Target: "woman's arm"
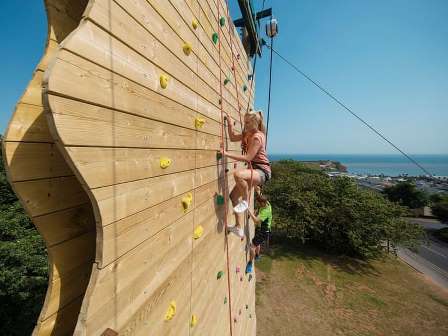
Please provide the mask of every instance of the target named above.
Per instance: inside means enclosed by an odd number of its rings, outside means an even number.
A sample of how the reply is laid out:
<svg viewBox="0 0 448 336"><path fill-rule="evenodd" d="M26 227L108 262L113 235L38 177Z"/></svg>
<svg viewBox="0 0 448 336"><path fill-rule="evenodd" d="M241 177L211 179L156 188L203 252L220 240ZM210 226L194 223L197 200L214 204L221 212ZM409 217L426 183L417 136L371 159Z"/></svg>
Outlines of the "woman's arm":
<svg viewBox="0 0 448 336"><path fill-rule="evenodd" d="M238 134L234 132L233 128L233 124L232 120L226 112L226 116L228 131L230 141L235 142L242 141L243 137L242 134Z"/></svg>
<svg viewBox="0 0 448 336"><path fill-rule="evenodd" d="M243 155L232 154L226 151L223 151L223 155L236 160L238 161L249 162L254 158L260 148L261 144L260 140L256 138L255 138L249 147L247 153Z"/></svg>

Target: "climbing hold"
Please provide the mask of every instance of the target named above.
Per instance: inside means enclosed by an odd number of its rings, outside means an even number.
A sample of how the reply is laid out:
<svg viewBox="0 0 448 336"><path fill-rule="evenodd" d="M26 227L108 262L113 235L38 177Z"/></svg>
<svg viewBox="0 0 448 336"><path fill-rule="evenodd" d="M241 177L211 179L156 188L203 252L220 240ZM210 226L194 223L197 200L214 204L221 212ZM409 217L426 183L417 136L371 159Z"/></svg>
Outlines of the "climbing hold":
<svg viewBox="0 0 448 336"><path fill-rule="evenodd" d="M225 170L226 174L227 173L230 171L227 167Z"/></svg>
<svg viewBox="0 0 448 336"><path fill-rule="evenodd" d="M192 23L192 27L196 30L198 27L199 23L197 19L193 19Z"/></svg>
<svg viewBox="0 0 448 336"><path fill-rule="evenodd" d="M234 321L234 323L237 323L237 318L235 316Z"/></svg>
<svg viewBox="0 0 448 336"><path fill-rule="evenodd" d="M187 43L186 42L183 46L183 51L186 56L189 56L191 54L192 48L191 44Z"/></svg>
<svg viewBox="0 0 448 336"><path fill-rule="evenodd" d="M248 76L248 80L252 80L253 78L253 74L249 74Z"/></svg>
<svg viewBox="0 0 448 336"><path fill-rule="evenodd" d="M200 224L194 231L193 238L195 239L199 239L202 235L204 230L202 226Z"/></svg>
<svg viewBox="0 0 448 336"><path fill-rule="evenodd" d="M252 274L249 274L248 282L249 280L249 283L252 279Z"/></svg>
<svg viewBox="0 0 448 336"><path fill-rule="evenodd" d="M246 92L248 88L246 84L244 84L243 87L243 91Z"/></svg>
<svg viewBox="0 0 448 336"><path fill-rule="evenodd" d="M168 168L171 164L172 160L166 157L161 157L160 160L160 166L163 170L164 169Z"/></svg>
<svg viewBox="0 0 448 336"><path fill-rule="evenodd" d="M218 280L222 278L221 277L225 274L224 273L223 271L219 271L217 274L217 278Z"/></svg>
<svg viewBox="0 0 448 336"><path fill-rule="evenodd" d="M224 81L224 85L227 85L230 81L230 80L227 76Z"/></svg>
<svg viewBox="0 0 448 336"><path fill-rule="evenodd" d="M197 324L198 320L197 316L193 314L191 318L190 326L193 327Z"/></svg>
<svg viewBox="0 0 448 336"><path fill-rule="evenodd" d="M167 310L165 317L165 321L169 321L170 320L175 316L176 312L176 303L175 301L171 301Z"/></svg>
<svg viewBox="0 0 448 336"><path fill-rule="evenodd" d="M245 307L246 307L246 309L247 311L249 307L247 303Z"/></svg>
<svg viewBox="0 0 448 336"><path fill-rule="evenodd" d="M219 194L216 197L216 201L217 205L223 205L224 203L224 196Z"/></svg>
<svg viewBox="0 0 448 336"><path fill-rule="evenodd" d="M185 213L186 212L187 212L191 204L193 199L193 195L190 193L188 193L184 198L183 196L181 203L182 201L182 205Z"/></svg>
<svg viewBox="0 0 448 336"><path fill-rule="evenodd" d="M227 304L227 297L225 297L224 300L224 304Z"/></svg>
<svg viewBox="0 0 448 336"><path fill-rule="evenodd" d="M205 122L205 119L198 117L195 120L195 127L196 129L200 129L204 126Z"/></svg>
<svg viewBox="0 0 448 336"><path fill-rule="evenodd" d="M222 155L223 157L222 152L218 151L216 155L217 160L218 160L222 159Z"/></svg>
<svg viewBox="0 0 448 336"><path fill-rule="evenodd" d="M249 318L252 318L252 314L249 314Z"/></svg>
<svg viewBox="0 0 448 336"><path fill-rule="evenodd" d="M243 277L241 275L240 279L241 283L243 281Z"/></svg>
<svg viewBox="0 0 448 336"><path fill-rule="evenodd" d="M224 17L221 17L219 23L220 21L220 25L222 28L225 24L225 22L226 22Z"/></svg>
<svg viewBox="0 0 448 336"><path fill-rule="evenodd" d="M239 310L239 314L240 316L242 312L240 308Z"/></svg>
<svg viewBox="0 0 448 336"><path fill-rule="evenodd" d="M160 78L160 85L164 90L168 85L168 83L169 79L167 75L161 75Z"/></svg>
<svg viewBox="0 0 448 336"><path fill-rule="evenodd" d="M218 101L221 106L222 103L222 99L218 99L220 100Z"/></svg>
<svg viewBox="0 0 448 336"><path fill-rule="evenodd" d="M238 265L236 268L236 273L239 273L240 272L240 268Z"/></svg>
<svg viewBox="0 0 448 336"><path fill-rule="evenodd" d="M240 56L239 52L236 56L236 57L239 61L240 58Z"/></svg>
<svg viewBox="0 0 448 336"><path fill-rule="evenodd" d="M232 72L233 71L235 70L235 66L233 64L231 67Z"/></svg>
<svg viewBox="0 0 448 336"><path fill-rule="evenodd" d="M215 31L212 35L212 40L214 44L217 44L219 38L217 33Z"/></svg>

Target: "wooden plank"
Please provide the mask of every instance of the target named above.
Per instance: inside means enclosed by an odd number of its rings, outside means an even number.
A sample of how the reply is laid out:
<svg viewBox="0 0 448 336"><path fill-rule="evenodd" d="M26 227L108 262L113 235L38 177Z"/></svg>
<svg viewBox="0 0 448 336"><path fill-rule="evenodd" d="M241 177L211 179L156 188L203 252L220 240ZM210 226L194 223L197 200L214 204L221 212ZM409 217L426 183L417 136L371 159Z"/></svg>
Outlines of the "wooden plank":
<svg viewBox="0 0 448 336"><path fill-rule="evenodd" d="M41 216L34 217L33 222L38 229L39 232L43 237L48 247L52 247L54 245L81 235L87 232L95 230L95 221L91 204L89 202L75 207L60 211Z"/></svg>
<svg viewBox="0 0 448 336"><path fill-rule="evenodd" d="M38 106L21 103L19 103L10 122L5 135L5 141L42 142L50 143L54 141L49 132L42 106Z"/></svg>
<svg viewBox="0 0 448 336"><path fill-rule="evenodd" d="M78 57L66 51L62 51L60 55L63 59L59 59L54 63L51 77L48 84L48 102L53 113L62 113L68 108L73 115L73 111L68 106L59 111L60 104L71 104L52 94L54 93L70 97L82 101L94 103L97 111L102 109L98 106L103 106L118 110L188 127L193 127L196 116L195 112L191 109L182 108L179 104L156 93L94 64ZM210 105L200 111L213 120L221 120L221 113L216 107ZM74 81L78 85L73 85Z"/></svg>
<svg viewBox="0 0 448 336"><path fill-rule="evenodd" d="M102 49L112 49L118 59L122 59L118 53L123 47L105 32L109 31L114 36L148 60L182 82L191 89L218 107L219 83L217 79L208 69L201 71L198 67L198 60L194 51L197 50L197 43L192 42L192 53L187 57L182 49L184 43L167 24L167 29L157 29L158 25L150 24L140 25L141 22L164 22L146 1L127 2L123 5L131 16L115 3L107 0L99 0L89 14L89 18L104 29L99 32L88 23L82 26L80 31L64 45L67 49L71 49L76 44L75 51L90 59L99 59L95 56L85 54L94 52L102 46ZM227 95L223 98L236 109L237 105L235 96ZM146 78L140 75L135 78L140 84L145 85ZM126 50L127 62L137 64ZM91 48L79 48L86 43L95 45L95 49ZM116 66L118 62L114 61L114 71L118 71ZM163 32L156 36L159 31ZM113 26L110 22L114 22Z"/></svg>
<svg viewBox="0 0 448 336"><path fill-rule="evenodd" d="M171 175L162 176L110 186L102 187L91 191L98 203L98 210L101 217L102 224L105 225L121 219L138 212L169 199L192 190L194 186L199 186L210 182L217 179L219 172L216 167L201 168L196 171L188 171ZM233 169L233 165L228 165L231 172Z"/></svg>
<svg viewBox="0 0 448 336"><path fill-rule="evenodd" d="M82 302L82 297L79 297L66 306L55 314L43 321L38 323L32 335L46 336L55 335L72 335L76 325L77 319Z"/></svg>
<svg viewBox="0 0 448 336"><path fill-rule="evenodd" d="M43 178L48 178L74 175L63 159L59 151L54 144L42 143L6 142L4 146L6 163L9 168L11 182L22 181Z"/></svg>
<svg viewBox="0 0 448 336"><path fill-rule="evenodd" d="M87 335L96 334L107 327L120 330L126 323L133 323L129 320L134 316L138 316L138 312L154 309L159 309L163 312L153 319L145 318L137 319L142 323L150 320L152 327L159 320L163 321L167 306L166 304L152 304L148 302L152 296L156 301L160 294L153 296L157 290L170 287L169 277L175 272L180 265L188 259L191 251L192 237L193 212L190 212L172 225L161 231L149 240L104 269L96 271L95 282L91 292L89 304L86 308L86 331ZM168 302L174 299L169 297Z"/></svg>
<svg viewBox="0 0 448 336"><path fill-rule="evenodd" d="M229 67L231 67L234 59L239 80L243 81L247 76L248 70L237 58L238 52L235 51L231 53L228 31L229 30L227 16L227 12L221 8L220 17L226 17L226 25L222 28L218 23L218 18L210 10L210 6L214 6L208 1L189 1L188 4L193 13L197 16L202 18L200 23L205 31L207 36L211 36L212 32L218 32L218 28L220 30L222 53L223 59ZM240 55L240 60L245 58L246 55L244 51L243 55ZM218 48L220 47L216 46L214 47ZM214 5L216 8L216 3ZM172 0L177 1L179 0Z"/></svg>
<svg viewBox="0 0 448 336"><path fill-rule="evenodd" d="M71 158L75 163L81 175L90 189L147 178L176 173L193 169L196 167L204 167L209 166L216 162L216 151L182 150L153 149L137 148L115 148L93 147L68 147L67 150ZM160 159L165 157L171 159L171 165L167 168L161 168L160 163Z"/></svg>
<svg viewBox="0 0 448 336"><path fill-rule="evenodd" d="M148 208L104 227L102 235L102 245L101 254L96 258L101 269L154 235L182 217L184 214L181 201L186 194L179 195L153 207ZM198 206L208 201L214 204L216 190L218 182L214 181L194 190L194 201Z"/></svg>
<svg viewBox="0 0 448 336"><path fill-rule="evenodd" d="M89 201L87 196L79 183L75 177L61 177L55 178L21 182L17 182L13 185L16 192L20 197L25 208L30 216L34 217L69 208L86 203Z"/></svg>
<svg viewBox="0 0 448 336"><path fill-rule="evenodd" d="M50 282L48 290L48 294L45 301L40 318L40 320L45 320L49 318L78 298L83 297L89 281L93 263L89 262L76 268L72 271L61 277L59 277Z"/></svg>
<svg viewBox="0 0 448 336"><path fill-rule="evenodd" d="M89 263L93 264L95 253L95 245L96 232L88 232L82 235L53 246L48 249L49 258L51 262L52 268L51 272L53 281L61 277L68 276L69 272L75 270L82 265Z"/></svg>

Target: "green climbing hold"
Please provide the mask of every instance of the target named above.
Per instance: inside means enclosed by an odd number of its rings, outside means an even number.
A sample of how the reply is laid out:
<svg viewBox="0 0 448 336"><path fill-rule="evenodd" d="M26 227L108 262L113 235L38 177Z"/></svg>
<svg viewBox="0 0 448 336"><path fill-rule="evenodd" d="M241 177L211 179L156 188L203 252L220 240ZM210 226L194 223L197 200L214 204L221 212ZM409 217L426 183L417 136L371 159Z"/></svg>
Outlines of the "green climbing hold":
<svg viewBox="0 0 448 336"><path fill-rule="evenodd" d="M246 92L247 90L248 89L246 84L244 84L243 87L243 91Z"/></svg>
<svg viewBox="0 0 448 336"><path fill-rule="evenodd" d="M221 277L225 274L224 273L223 271L219 271L217 274L217 278L218 280L222 278Z"/></svg>
<svg viewBox="0 0 448 336"><path fill-rule="evenodd" d="M212 40L214 44L217 44L218 40L218 38L219 38L217 33L215 31L212 35Z"/></svg>
<svg viewBox="0 0 448 336"><path fill-rule="evenodd" d="M224 203L224 196L219 194L216 197L216 201L217 205L223 205Z"/></svg>
<svg viewBox="0 0 448 336"><path fill-rule="evenodd" d="M227 85L230 81L230 79L226 77L224 81L224 85Z"/></svg>
<svg viewBox="0 0 448 336"><path fill-rule="evenodd" d="M223 17L221 17L219 23L220 21L220 25L222 28L225 24L225 18Z"/></svg>
<svg viewBox="0 0 448 336"><path fill-rule="evenodd" d="M216 155L217 160L218 160L222 159L222 155L223 157L222 152L218 151Z"/></svg>
<svg viewBox="0 0 448 336"><path fill-rule="evenodd" d="M224 300L224 304L227 304L227 297L225 297Z"/></svg>
<svg viewBox="0 0 448 336"><path fill-rule="evenodd" d="M247 311L249 307L247 303L246 305L246 309Z"/></svg>

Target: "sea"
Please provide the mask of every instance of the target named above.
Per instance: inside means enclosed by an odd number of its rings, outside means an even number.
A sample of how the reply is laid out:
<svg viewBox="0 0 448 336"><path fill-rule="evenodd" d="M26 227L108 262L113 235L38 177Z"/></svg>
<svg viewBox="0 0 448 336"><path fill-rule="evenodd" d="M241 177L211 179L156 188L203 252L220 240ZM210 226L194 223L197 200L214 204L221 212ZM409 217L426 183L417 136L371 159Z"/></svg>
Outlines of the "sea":
<svg viewBox="0 0 448 336"><path fill-rule="evenodd" d="M364 175L379 175L383 174L391 177L404 175L411 176L417 176L426 175L421 169L402 155L388 154L310 154L269 154L270 161L276 161L285 159L289 159L303 161L314 161L325 160L338 161L347 167L349 173ZM448 154L432 155L415 154L410 156L434 176L448 176Z"/></svg>

